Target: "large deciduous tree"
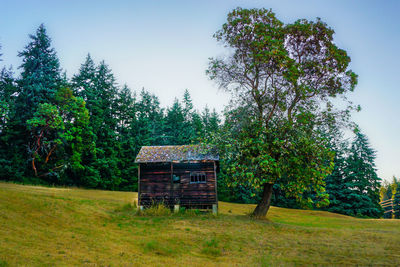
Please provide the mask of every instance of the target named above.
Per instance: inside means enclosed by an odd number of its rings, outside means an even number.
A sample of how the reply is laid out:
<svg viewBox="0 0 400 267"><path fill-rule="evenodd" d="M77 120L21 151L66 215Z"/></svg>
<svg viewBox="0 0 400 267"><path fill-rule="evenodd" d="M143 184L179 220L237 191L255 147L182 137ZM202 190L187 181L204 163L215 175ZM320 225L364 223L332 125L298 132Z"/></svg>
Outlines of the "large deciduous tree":
<svg viewBox="0 0 400 267"><path fill-rule="evenodd" d="M230 53L225 58L211 58L207 72L210 78L218 83L220 87L233 95L231 110L244 110L238 118L240 122L235 134L234 143L229 146L237 153L231 153L232 164L229 169L236 183L246 183L262 191L261 200L252 214L257 217L264 217L268 212L273 185L279 179L285 177L286 181L284 191L289 194L301 199L303 192L311 187L322 201L326 203L327 196L324 192L324 177L331 172L333 154L328 151L326 141L317 130L322 125L333 124L348 114L347 109L343 112L334 109L331 99L353 90L357 82L357 75L347 68L351 60L346 52L335 45L333 41L334 31L318 18L315 22L302 19L290 24L285 24L276 18L272 11L265 9L245 9L237 8L228 14L227 22L214 36L217 40L228 48Z"/></svg>
<svg viewBox="0 0 400 267"><path fill-rule="evenodd" d="M90 150L94 150L93 139L93 135L88 127L89 121L89 115L82 98L75 97L70 89L62 87L55 94L53 103L40 103L33 117L27 121L28 128L31 132L32 137L32 141L29 146L31 158L31 165L35 175L50 183L61 184L73 184L77 185L82 184L87 185L84 180L71 180L72 175L78 179L84 178L83 172L85 168L82 164L82 156L84 151ZM63 174L67 171L70 177L65 177Z"/></svg>

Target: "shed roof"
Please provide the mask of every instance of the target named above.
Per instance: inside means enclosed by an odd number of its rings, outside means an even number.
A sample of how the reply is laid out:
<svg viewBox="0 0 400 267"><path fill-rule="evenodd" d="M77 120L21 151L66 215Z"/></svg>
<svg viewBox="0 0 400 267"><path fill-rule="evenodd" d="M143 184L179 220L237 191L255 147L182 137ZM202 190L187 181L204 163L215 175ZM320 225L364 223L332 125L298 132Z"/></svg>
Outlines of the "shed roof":
<svg viewBox="0 0 400 267"><path fill-rule="evenodd" d="M139 152L136 158L135 163L152 163L161 162L184 161L205 160L218 161L219 157L214 149L205 148L199 145L181 145L177 146L143 146Z"/></svg>

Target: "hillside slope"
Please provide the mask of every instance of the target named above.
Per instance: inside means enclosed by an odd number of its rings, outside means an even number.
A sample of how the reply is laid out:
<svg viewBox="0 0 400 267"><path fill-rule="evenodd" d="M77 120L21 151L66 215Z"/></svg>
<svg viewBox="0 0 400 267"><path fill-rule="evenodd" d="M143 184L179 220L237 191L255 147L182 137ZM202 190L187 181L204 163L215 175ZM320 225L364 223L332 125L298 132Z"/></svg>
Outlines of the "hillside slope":
<svg viewBox="0 0 400 267"><path fill-rule="evenodd" d="M249 266L287 265L315 263L321 265L400 265L400 220L386 220L358 219L326 212L295 210L272 207L266 220L254 220L244 215L252 210L254 206L220 202L220 214L216 217L209 215L179 215L155 217L135 216L129 204L138 196L134 193L62 188L51 188L0 183L0 266L30 265L136 266L140 265L157 266L169 265L188 266L230 266L234 264L241 266Z"/></svg>

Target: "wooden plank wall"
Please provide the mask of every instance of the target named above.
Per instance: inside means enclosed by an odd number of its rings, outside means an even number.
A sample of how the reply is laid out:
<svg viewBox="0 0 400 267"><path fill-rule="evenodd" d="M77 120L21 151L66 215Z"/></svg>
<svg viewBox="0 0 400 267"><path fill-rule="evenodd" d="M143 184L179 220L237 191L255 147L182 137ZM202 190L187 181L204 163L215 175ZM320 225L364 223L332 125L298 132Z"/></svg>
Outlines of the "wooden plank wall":
<svg viewBox="0 0 400 267"><path fill-rule="evenodd" d="M174 174L175 174L181 177L180 193L180 204L184 206L196 205L201 204L209 204L211 205L216 203L216 192L215 183L214 166L213 162L204 162L200 163L182 163L174 164ZM206 175L206 183L198 183L190 184L190 172L204 172Z"/></svg>
<svg viewBox="0 0 400 267"><path fill-rule="evenodd" d="M217 202L216 187L216 179L214 166L214 162L183 163L173 163L172 169L171 163L153 164L140 164L140 181L139 185L140 199L140 205L149 205L153 202L159 202L161 201L168 205L180 204L182 206L200 206L216 204ZM190 172L204 172L206 175L206 183L190 184ZM171 176L172 178L171 171L172 170L173 174L181 177L181 180L179 184L172 183Z"/></svg>

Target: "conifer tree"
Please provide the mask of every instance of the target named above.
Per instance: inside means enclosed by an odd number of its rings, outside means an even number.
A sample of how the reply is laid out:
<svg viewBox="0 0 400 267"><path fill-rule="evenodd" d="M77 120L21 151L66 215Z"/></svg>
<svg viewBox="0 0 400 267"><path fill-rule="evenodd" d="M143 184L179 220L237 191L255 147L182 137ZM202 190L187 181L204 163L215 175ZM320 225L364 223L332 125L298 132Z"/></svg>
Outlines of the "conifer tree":
<svg viewBox="0 0 400 267"><path fill-rule="evenodd" d="M182 145L187 144L190 139L190 134L189 130L191 130L190 121L187 121L185 117L190 118L190 115L184 113L184 109L176 97L173 104L167 111L165 119L165 124L164 126L167 143L169 145ZM184 107L187 109L187 106Z"/></svg>
<svg viewBox="0 0 400 267"><path fill-rule="evenodd" d="M189 144L193 142L197 137L195 125L196 113L197 113L194 109L194 107L192 99L188 90L187 88L184 93L182 102L183 104L183 112L184 116L183 131L183 136L182 143L185 144Z"/></svg>
<svg viewBox="0 0 400 267"><path fill-rule="evenodd" d="M121 182L120 171L118 167L119 161L117 154L120 148L117 138L117 131L118 119L116 115L118 91L114 76L108 66L103 61L96 67L89 54L83 64L82 64L78 74L74 76L72 80L74 89L77 94L83 97L86 102L87 109L89 110L90 120L89 126L92 130L95 137L95 142L96 146L95 153L91 158L91 163L90 161L92 180L98 180L98 187L109 189L116 189ZM99 175L96 179L93 178Z"/></svg>
<svg viewBox="0 0 400 267"><path fill-rule="evenodd" d="M139 141L138 146L151 145L164 145L168 143L168 139L164 132L164 109L160 108L160 103L158 97L154 95L147 91L143 88L140 93L140 97L137 103L137 136Z"/></svg>
<svg viewBox="0 0 400 267"><path fill-rule="evenodd" d="M21 151L21 147L16 147L15 143L9 142L19 137L14 136L14 132L11 127L15 122L11 119L14 117L15 109L15 100L18 89L14 78L12 68L3 67L0 73L0 167L0 179L8 180L12 179L16 176L20 176L21 168L19 172L16 167L23 161L22 154L14 153L17 151Z"/></svg>
<svg viewBox="0 0 400 267"><path fill-rule="evenodd" d="M202 114L203 130L203 134L204 136L208 136L212 133L214 133L218 130L220 122L220 119L218 114L214 108L212 112L210 112L210 110L207 105L203 110Z"/></svg>
<svg viewBox="0 0 400 267"><path fill-rule="evenodd" d="M134 94L133 96L128 86L125 85L118 93L116 113L118 120L117 133L118 141L120 145L120 149L118 154L119 162L119 168L121 172L121 183L119 187L120 190L126 190L137 191L137 165L133 163L140 148L138 144L136 133L137 124L136 117L136 98Z"/></svg>
<svg viewBox="0 0 400 267"><path fill-rule="evenodd" d="M14 110L11 112L10 123L8 128L7 141L9 149L9 158L13 160L10 169L14 177L19 180L30 181L34 174L31 167L31 160L29 148L35 138L27 127L27 121L33 117L40 104L49 103L54 103L55 94L60 87L66 84L65 77L62 76L58 58L54 49L51 45L51 41L43 24L39 26L34 35L30 35L30 41L25 47L23 51L19 52L18 56L22 58L21 71L21 76L18 81L18 96L15 101Z"/></svg>
<svg viewBox="0 0 400 267"><path fill-rule="evenodd" d="M22 69L20 83L21 90L18 103L19 103L18 109L21 116L24 117L29 114L32 115L40 103L49 103L53 101L55 93L63 82L59 61L55 51L51 46L51 40L47 33L46 29L43 24L41 24L34 35L29 36L31 40L23 51L19 52L18 56L22 58L22 65L18 68Z"/></svg>
<svg viewBox="0 0 400 267"><path fill-rule="evenodd" d="M353 202L348 204L352 204L352 209L355 215L362 215L372 217L378 217L382 215L382 210L379 204L379 191L381 180L376 173L375 161L376 153L370 146L368 139L361 131L357 130L355 139L352 143L347 160L345 172L346 177L345 180L348 185L349 195L353 196Z"/></svg>

